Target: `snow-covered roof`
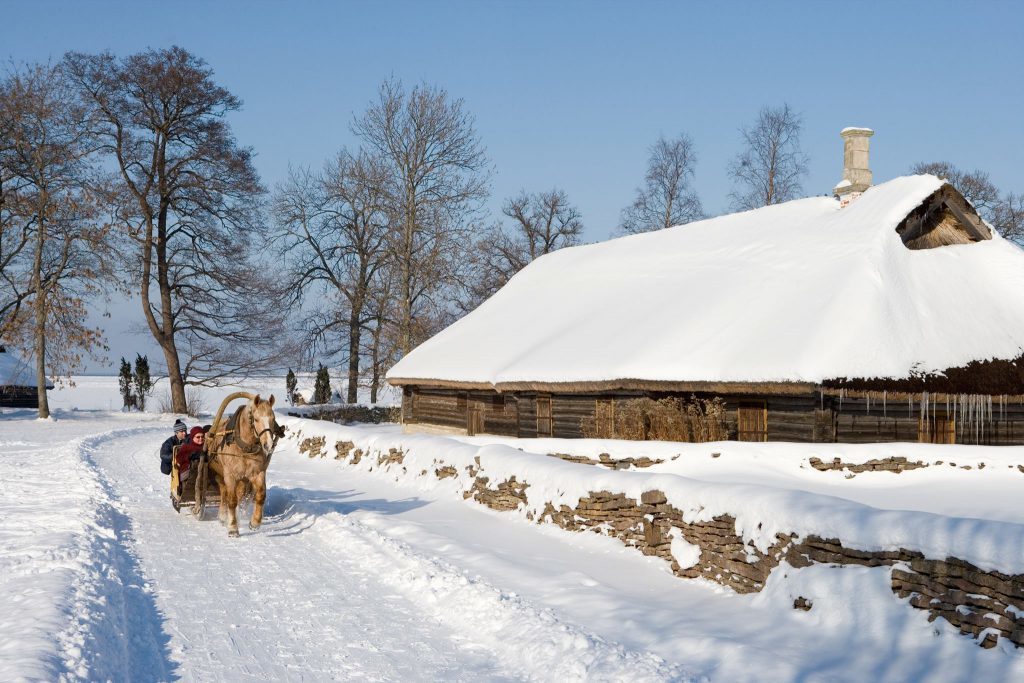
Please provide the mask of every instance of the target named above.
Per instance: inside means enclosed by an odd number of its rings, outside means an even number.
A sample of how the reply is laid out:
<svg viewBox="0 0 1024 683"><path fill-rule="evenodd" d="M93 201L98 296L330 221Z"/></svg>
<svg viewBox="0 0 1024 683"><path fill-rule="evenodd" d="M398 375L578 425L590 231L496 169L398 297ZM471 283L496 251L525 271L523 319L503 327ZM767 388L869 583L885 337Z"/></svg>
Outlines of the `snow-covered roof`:
<svg viewBox="0 0 1024 683"><path fill-rule="evenodd" d="M32 368L26 363L9 352L0 348L0 387L7 386L21 386L36 387L37 385Z"/></svg>
<svg viewBox="0 0 1024 683"><path fill-rule="evenodd" d="M916 372L939 371L975 360L1017 358L1024 348L1024 251L997 235L976 243L908 250L895 228L945 183L932 175L901 177L870 188L845 209L832 197L807 198L667 229L554 252L534 261L478 309L413 350L387 374L394 383L434 380L476 384L595 382L626 380L685 382L817 382L836 377L905 378Z"/></svg>

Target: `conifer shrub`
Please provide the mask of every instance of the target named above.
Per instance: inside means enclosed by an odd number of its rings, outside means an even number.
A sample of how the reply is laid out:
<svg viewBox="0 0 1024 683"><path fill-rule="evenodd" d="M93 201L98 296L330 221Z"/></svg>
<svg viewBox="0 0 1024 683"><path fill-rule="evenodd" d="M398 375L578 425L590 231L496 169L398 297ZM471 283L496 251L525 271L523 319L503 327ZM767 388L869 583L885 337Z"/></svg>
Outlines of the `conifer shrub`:
<svg viewBox="0 0 1024 683"><path fill-rule="evenodd" d="M290 367L285 379L286 383L286 393L287 399L290 405L295 405L295 395L297 388L297 379L295 374Z"/></svg>
<svg viewBox="0 0 1024 683"><path fill-rule="evenodd" d="M131 366L126 359L122 357L118 376L119 388L122 397L124 409L130 409L134 407L135 403L135 399L132 386L133 382L132 370Z"/></svg>
<svg viewBox="0 0 1024 683"><path fill-rule="evenodd" d="M330 402L331 398L331 393L330 380L328 370L323 364L320 364L316 375L312 402L315 404L325 404Z"/></svg>
<svg viewBox="0 0 1024 683"><path fill-rule="evenodd" d="M140 411L144 411L148 398L153 392L154 382L151 376L147 356L137 354L135 362L133 381L135 386L135 395L134 397L136 405Z"/></svg>

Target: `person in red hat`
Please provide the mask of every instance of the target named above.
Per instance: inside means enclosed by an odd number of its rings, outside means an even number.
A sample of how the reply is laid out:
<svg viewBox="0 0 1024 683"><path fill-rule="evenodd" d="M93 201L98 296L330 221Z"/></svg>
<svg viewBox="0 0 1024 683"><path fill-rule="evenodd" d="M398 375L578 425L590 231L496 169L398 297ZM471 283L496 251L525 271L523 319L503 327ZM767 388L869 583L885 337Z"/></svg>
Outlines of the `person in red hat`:
<svg viewBox="0 0 1024 683"><path fill-rule="evenodd" d="M199 426L195 426L191 430L185 443L179 447L177 454L177 459L180 477L185 478L192 462L194 462L199 459L205 440L205 433L203 427Z"/></svg>

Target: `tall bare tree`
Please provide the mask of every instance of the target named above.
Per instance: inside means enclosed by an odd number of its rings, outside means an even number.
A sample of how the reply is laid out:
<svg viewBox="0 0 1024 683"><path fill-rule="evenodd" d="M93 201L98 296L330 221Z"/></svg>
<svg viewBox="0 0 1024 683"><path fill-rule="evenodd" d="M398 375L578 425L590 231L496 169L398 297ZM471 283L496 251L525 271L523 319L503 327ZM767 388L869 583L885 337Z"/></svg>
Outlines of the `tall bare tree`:
<svg viewBox="0 0 1024 683"><path fill-rule="evenodd" d="M404 354L437 330L455 296L454 290L466 249L470 247L469 225L488 193L489 168L486 156L462 99L453 99L444 89L421 83L407 91L400 81L388 80L380 86L378 98L352 125L352 130L385 159L390 177L393 222L390 243L396 275L398 348Z"/></svg>
<svg viewBox="0 0 1024 683"><path fill-rule="evenodd" d="M22 116L22 102L15 98L10 78L6 77L0 85L4 89L0 93L0 345L11 344L23 336L22 326L26 323L22 307L32 292L25 259L31 248L31 211L24 206L28 197L27 184L14 167L17 151L14 136Z"/></svg>
<svg viewBox="0 0 1024 683"><path fill-rule="evenodd" d="M1020 242L1024 239L1024 196L1011 193L1002 193L992 182L988 173L980 170L964 171L949 162L924 162L916 164L911 168L911 173L935 175L946 180L960 191L971 203L983 218L991 224L1005 238Z"/></svg>
<svg viewBox="0 0 1024 683"><path fill-rule="evenodd" d="M800 148L800 135L802 128L802 117L787 104L776 108L762 107L753 126L740 129L743 148L729 165L728 171L734 182L734 190L730 195L734 209L743 210L776 204L796 198L802 190L802 178L807 172L808 158Z"/></svg>
<svg viewBox="0 0 1024 683"><path fill-rule="evenodd" d="M293 292L292 301L298 305L311 294L320 302L310 312L305 321L310 346L323 348L330 354L342 350L347 360L347 401L352 404L358 400L363 331L373 320L369 303L386 267L388 228L388 173L380 158L364 151L355 156L344 150L319 175L306 170L293 171L287 181L275 190L273 210L280 231L278 237L289 263L289 289ZM340 339L342 348L335 345Z"/></svg>
<svg viewBox="0 0 1024 683"><path fill-rule="evenodd" d="M472 310L506 284L510 278L535 259L558 249L578 244L583 228L581 212L570 204L567 193L558 189L551 190L529 194L524 190L517 196L507 199L502 208L502 213L511 220L511 227L495 224L478 242L471 262L473 272L469 279L466 298L459 303L464 313Z"/></svg>
<svg viewBox="0 0 1024 683"><path fill-rule="evenodd" d="M91 152L82 119L84 111L67 85L60 67L36 65L14 70L0 85L0 124L5 130L4 150L0 151L0 172L16 190L5 198L5 223L18 224L22 231L10 241L17 248L3 270L13 285L14 294L7 333L16 328L20 314L23 332L30 337L39 390L38 412L41 419L49 416L47 380L50 375L69 374L78 366L81 352L91 353L102 344L102 332L86 324L86 297L99 291L105 268L101 252L108 228L99 221L88 158ZM27 311L20 310L20 300L31 303Z"/></svg>
<svg viewBox="0 0 1024 683"><path fill-rule="evenodd" d="M238 145L224 117L241 107L240 100L215 82L207 63L179 47L150 50L119 59L110 54L68 53L64 62L91 108L91 131L118 171L115 202L121 229L130 242L125 252L126 265L140 298L147 327L162 350L170 386L171 408L176 412L187 411L184 385L217 383L226 377L262 369L273 357L282 318L273 285L257 258L265 237L260 208L263 189L253 165L251 149Z"/></svg>
<svg viewBox="0 0 1024 683"><path fill-rule="evenodd" d="M699 198L691 185L695 172L697 157L692 139L684 133L670 140L660 137L651 148L644 185L638 188L633 203L622 211L619 232L623 234L633 234L661 229L690 222L703 217L703 209Z"/></svg>

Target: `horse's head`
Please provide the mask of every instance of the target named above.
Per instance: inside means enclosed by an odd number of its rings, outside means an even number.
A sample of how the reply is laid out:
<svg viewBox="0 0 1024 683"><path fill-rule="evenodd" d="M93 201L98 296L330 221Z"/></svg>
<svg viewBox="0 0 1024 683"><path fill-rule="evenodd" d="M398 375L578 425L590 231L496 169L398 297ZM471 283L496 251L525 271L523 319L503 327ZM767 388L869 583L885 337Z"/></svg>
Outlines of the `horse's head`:
<svg viewBox="0 0 1024 683"><path fill-rule="evenodd" d="M273 407L275 399L273 395L267 400L262 400L258 394L250 405L250 412L253 430L266 457L270 456L276 447L279 437L283 436L284 428L277 424Z"/></svg>

